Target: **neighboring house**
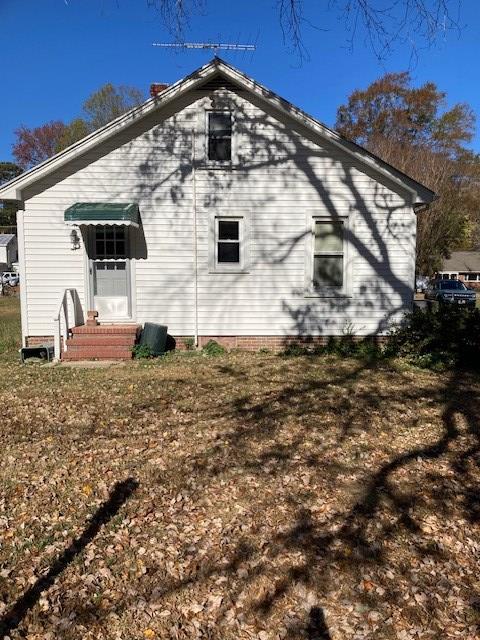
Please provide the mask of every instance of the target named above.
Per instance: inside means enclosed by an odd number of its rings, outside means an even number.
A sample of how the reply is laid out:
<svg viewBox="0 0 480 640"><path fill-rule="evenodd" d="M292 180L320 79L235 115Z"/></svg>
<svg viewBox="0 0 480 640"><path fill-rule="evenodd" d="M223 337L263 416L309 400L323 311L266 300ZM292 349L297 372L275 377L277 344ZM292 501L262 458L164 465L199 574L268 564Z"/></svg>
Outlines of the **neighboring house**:
<svg viewBox="0 0 480 640"><path fill-rule="evenodd" d="M12 267L12 263L16 262L18 256L17 251L17 237L13 234L0 234L0 274L5 271L9 271Z"/></svg>
<svg viewBox="0 0 480 640"><path fill-rule="evenodd" d="M442 268L437 274L438 277L444 279L459 279L471 288L480 289L480 251L458 251L451 253L450 258L444 260Z"/></svg>
<svg viewBox="0 0 480 640"><path fill-rule="evenodd" d="M381 335L412 306L415 270L416 215L435 198L433 192L328 128L223 61L217 58L176 84L161 89L150 100L0 188L0 198L20 201L18 220L22 285L22 328L24 344L51 340L61 299L66 289L74 289L82 315L97 309L101 324L157 322L166 325L180 347L187 336L202 345L212 338L231 346L276 348L293 339L318 340L347 332L362 335Z"/></svg>

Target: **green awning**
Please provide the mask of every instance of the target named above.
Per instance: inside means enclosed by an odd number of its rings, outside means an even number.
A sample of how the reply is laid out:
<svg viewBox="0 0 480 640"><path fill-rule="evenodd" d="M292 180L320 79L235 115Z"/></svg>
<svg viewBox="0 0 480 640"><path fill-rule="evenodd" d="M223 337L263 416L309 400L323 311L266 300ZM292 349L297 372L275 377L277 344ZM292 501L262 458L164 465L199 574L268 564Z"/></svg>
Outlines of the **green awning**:
<svg viewBox="0 0 480 640"><path fill-rule="evenodd" d="M134 203L76 203L65 210L64 219L67 224L76 226L85 225L115 225L138 226L139 222L139 213L138 204Z"/></svg>

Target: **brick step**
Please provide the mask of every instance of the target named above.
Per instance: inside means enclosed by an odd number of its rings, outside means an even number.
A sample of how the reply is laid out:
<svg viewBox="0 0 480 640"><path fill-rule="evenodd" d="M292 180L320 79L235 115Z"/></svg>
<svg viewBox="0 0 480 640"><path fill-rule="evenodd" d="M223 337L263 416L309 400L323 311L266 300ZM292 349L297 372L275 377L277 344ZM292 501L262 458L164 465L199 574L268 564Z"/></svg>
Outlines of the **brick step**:
<svg viewBox="0 0 480 640"><path fill-rule="evenodd" d="M71 338L67 339L67 348L76 346L80 347L125 346L132 346L135 344L136 334L97 334L79 333L81 334L76 334Z"/></svg>
<svg viewBox="0 0 480 640"><path fill-rule="evenodd" d="M92 335L129 335L136 336L140 329L140 325L105 325L91 326L81 325L83 326L73 327L72 330L73 335L81 335L85 334Z"/></svg>
<svg viewBox="0 0 480 640"><path fill-rule="evenodd" d="M131 360L131 357L127 357L107 356L97 357L87 356L80 354L72 354L68 355L66 354L61 358L62 362L85 361L119 361L126 362Z"/></svg>
<svg viewBox="0 0 480 640"><path fill-rule="evenodd" d="M105 346L91 347L81 346L83 347L74 346L69 348L62 355L62 360L108 360L112 359L129 360L132 358L132 353L131 349L120 346Z"/></svg>

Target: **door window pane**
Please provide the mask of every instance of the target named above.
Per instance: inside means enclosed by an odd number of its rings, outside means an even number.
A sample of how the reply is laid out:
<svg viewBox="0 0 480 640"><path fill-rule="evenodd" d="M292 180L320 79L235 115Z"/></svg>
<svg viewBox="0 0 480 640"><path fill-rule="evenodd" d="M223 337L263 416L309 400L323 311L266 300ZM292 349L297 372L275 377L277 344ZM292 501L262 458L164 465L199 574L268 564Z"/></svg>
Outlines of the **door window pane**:
<svg viewBox="0 0 480 640"><path fill-rule="evenodd" d="M101 297L122 297L127 296L127 287L126 266L126 262L94 262L94 295Z"/></svg>
<svg viewBox="0 0 480 640"><path fill-rule="evenodd" d="M124 259L127 257L126 252L126 228L123 226L97 226L95 229L95 255L96 259Z"/></svg>

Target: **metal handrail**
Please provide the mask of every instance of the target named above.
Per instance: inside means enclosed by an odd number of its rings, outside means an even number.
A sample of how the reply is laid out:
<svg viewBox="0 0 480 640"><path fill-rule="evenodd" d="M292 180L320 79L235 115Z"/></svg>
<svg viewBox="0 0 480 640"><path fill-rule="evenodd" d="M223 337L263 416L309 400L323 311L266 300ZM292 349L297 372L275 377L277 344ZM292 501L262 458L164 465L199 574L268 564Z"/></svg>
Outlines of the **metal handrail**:
<svg viewBox="0 0 480 640"><path fill-rule="evenodd" d="M67 351L67 340L71 328L83 324L83 314L80 299L76 288L67 288L63 293L60 299L57 315L54 318L54 360L60 360L62 351ZM69 324L69 297L73 306L73 323ZM62 331L62 321L63 319L64 331Z"/></svg>

